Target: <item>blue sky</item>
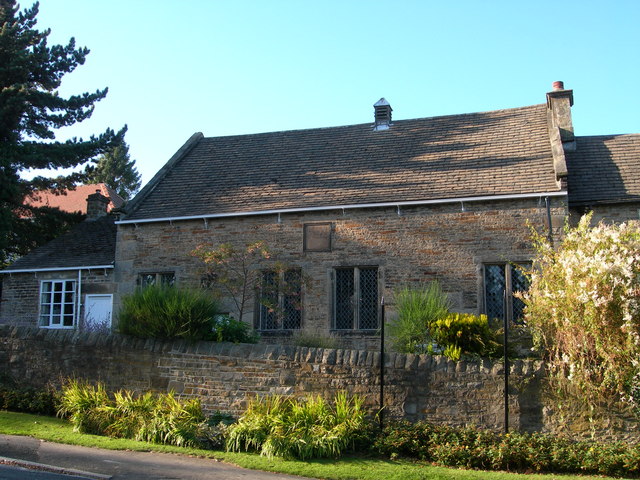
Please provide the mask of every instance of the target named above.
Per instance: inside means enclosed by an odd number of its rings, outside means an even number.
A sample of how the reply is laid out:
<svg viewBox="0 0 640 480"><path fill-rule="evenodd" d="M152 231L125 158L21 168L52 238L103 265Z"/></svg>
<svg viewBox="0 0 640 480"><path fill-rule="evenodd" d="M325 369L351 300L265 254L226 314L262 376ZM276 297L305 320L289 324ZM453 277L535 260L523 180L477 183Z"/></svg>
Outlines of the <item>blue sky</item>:
<svg viewBox="0 0 640 480"><path fill-rule="evenodd" d="M194 132L215 136L366 123L373 121L373 104L383 96L393 105L394 120L492 110L543 103L553 81L561 80L574 91L573 124L578 135L640 133L640 0L588 1L537 1L323 0L112 0L108 2L81 0L41 0L38 29L52 28L49 43L66 43L70 37L91 50L86 63L64 79L60 94L67 95L109 87L109 96L98 104L92 119L59 132L59 138L84 137L127 124L130 153L146 183Z"/></svg>

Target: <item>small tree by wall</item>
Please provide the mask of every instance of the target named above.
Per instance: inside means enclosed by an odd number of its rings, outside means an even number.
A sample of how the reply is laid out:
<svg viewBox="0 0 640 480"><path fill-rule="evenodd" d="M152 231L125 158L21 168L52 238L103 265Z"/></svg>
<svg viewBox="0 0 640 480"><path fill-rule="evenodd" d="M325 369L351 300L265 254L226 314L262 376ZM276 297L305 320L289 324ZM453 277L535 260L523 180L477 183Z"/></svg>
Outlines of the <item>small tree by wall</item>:
<svg viewBox="0 0 640 480"><path fill-rule="evenodd" d="M204 262L205 271L202 279L203 287L211 289L221 297L229 298L233 303L239 320L242 320L244 315L250 307L253 295L260 282L260 266L267 260L271 258L271 253L263 242L254 242L247 245L243 248L239 248L229 243L225 243L215 247L209 244L198 245L190 254Z"/></svg>
<svg viewBox="0 0 640 480"><path fill-rule="evenodd" d="M289 308L301 309L301 290L309 283L301 270L276 259L276 255L271 252L264 242L254 242L239 248L227 242L216 247L208 244L199 245L190 254L204 262L203 287L212 290L220 297L231 300L238 319L242 320L246 314L251 312L256 303L278 318L286 314L284 309ZM287 297L287 306L283 307L280 301L282 297Z"/></svg>
<svg viewBox="0 0 640 480"><path fill-rule="evenodd" d="M603 405L615 403L630 407L640 414L640 226L635 222L612 225L600 224L591 228L591 215L585 215L575 228L567 228L562 244L555 250L545 237L535 235L535 244L538 254L531 273L531 288L522 297L526 305L525 318L532 329L537 346L543 349L553 387L565 398L580 402L592 412Z"/></svg>

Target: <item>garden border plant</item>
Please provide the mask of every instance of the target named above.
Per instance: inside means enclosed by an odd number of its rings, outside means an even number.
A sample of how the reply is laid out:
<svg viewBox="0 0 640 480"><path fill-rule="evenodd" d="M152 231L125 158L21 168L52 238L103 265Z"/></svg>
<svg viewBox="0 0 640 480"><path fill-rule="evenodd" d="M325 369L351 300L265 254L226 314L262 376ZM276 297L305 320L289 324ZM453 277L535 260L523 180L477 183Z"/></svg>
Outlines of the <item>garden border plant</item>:
<svg viewBox="0 0 640 480"><path fill-rule="evenodd" d="M124 389L109 394L103 384L99 382L94 385L88 382L76 379L68 379L62 389L58 409L58 415L69 419L77 432L108 436L116 438L126 438L160 444L201 448L221 447L222 437L219 430L224 428L222 420L216 425L210 424L203 412L199 399L195 398L180 400L171 392L164 394L148 392L139 395Z"/></svg>
<svg viewBox="0 0 640 480"><path fill-rule="evenodd" d="M497 339L497 334L490 326L486 315L450 312L450 302L447 295L442 289L438 281L433 281L416 288L406 286L395 291L394 296L398 318L388 324L389 337L392 347L400 353L442 355L456 362L464 356L481 356L492 357L499 356L501 346Z"/></svg>
<svg viewBox="0 0 640 480"><path fill-rule="evenodd" d="M573 441L565 437L533 433L497 433L469 427L454 427L423 422L411 423L405 421L389 424L377 438L373 447L375 451L390 458L412 458L430 462L440 466L492 470L528 472L572 473L640 477L640 444L631 445L620 441L606 444L591 441Z"/></svg>
<svg viewBox="0 0 640 480"><path fill-rule="evenodd" d="M573 441L564 437L534 433L497 433L474 428L436 425L425 422L391 422L380 432L362 410L362 399L349 397L341 391L332 404L320 397L311 395L302 400L279 396L256 398L237 422L219 412L206 420L197 400L179 401L173 394L159 395L149 392L137 395L127 391L108 393L102 384L93 385L79 380L68 380L61 396L60 413L68 416L77 431L150 442L158 444L213 449L226 447L231 451L256 451L267 457L297 458L309 460L322 457L337 458L349 450L394 459L409 458L445 467L500 471L568 473L607 475L640 478L640 443Z"/></svg>
<svg viewBox="0 0 640 480"><path fill-rule="evenodd" d="M558 406L568 411L579 407L591 417L597 412L607 412L613 404L635 410L636 415L640 415L640 225L636 222L609 225L601 223L591 228L592 214L582 216L576 228L566 227L563 241L556 249L545 236L532 232L537 253L531 273L531 288L521 296L525 303L525 319L533 330L535 343L543 352L553 389L559 398Z"/></svg>
<svg viewBox="0 0 640 480"><path fill-rule="evenodd" d="M327 457L337 458L349 449L354 447L370 428L371 424L367 421L362 398L358 396L349 397L345 392L338 392L330 403L318 395L310 395L301 400L290 397L276 395L265 397L257 397L250 402L244 414L228 429L226 446L228 451L256 451L268 457L296 458L302 460Z"/></svg>
<svg viewBox="0 0 640 480"><path fill-rule="evenodd" d="M119 315L118 329L121 333L143 338L157 338L164 339L179 338L195 341L199 340L240 342L245 343L257 343L257 337L246 323L234 319L226 315L220 315L219 303L212 294L204 290L152 285L138 288L131 294L124 297Z"/></svg>

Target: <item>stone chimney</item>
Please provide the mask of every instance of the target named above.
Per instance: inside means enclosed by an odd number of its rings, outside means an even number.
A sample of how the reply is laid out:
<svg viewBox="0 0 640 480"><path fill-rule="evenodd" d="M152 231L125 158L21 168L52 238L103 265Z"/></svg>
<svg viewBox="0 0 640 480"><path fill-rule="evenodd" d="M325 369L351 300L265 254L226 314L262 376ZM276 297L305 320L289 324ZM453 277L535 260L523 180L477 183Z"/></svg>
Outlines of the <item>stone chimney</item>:
<svg viewBox="0 0 640 480"><path fill-rule="evenodd" d="M572 123L571 108L573 104L573 90L564 90L564 85L562 81L557 81L553 83L553 90L547 93L547 100L549 128L558 128L561 140L566 151L571 151L575 150L575 140L574 131Z"/></svg>
<svg viewBox="0 0 640 480"><path fill-rule="evenodd" d="M86 220L95 220L107 215L107 209L110 202L109 198L101 194L99 189L97 188L96 193L92 194L87 197L87 209Z"/></svg>
<svg viewBox="0 0 640 480"><path fill-rule="evenodd" d="M554 166L558 183L566 183L567 169L565 156L565 152L576 150L576 144L571 113L571 107L573 104L573 90L565 90L563 81L553 82L553 90L547 93L547 118L548 128L554 161Z"/></svg>
<svg viewBox="0 0 640 480"><path fill-rule="evenodd" d="M374 104L374 131L385 130L389 129L391 125L391 116L392 109L389 103L383 97L379 101Z"/></svg>

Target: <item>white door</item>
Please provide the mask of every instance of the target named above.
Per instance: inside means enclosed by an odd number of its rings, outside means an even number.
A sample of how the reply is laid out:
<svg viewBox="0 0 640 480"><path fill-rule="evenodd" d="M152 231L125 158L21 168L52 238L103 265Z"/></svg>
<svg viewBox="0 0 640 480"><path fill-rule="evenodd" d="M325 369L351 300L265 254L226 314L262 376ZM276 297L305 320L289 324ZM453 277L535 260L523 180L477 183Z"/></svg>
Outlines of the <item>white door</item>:
<svg viewBox="0 0 640 480"><path fill-rule="evenodd" d="M84 325L85 329L91 330L104 328L111 329L112 311L112 295L95 295L86 295L85 300L85 308Z"/></svg>

